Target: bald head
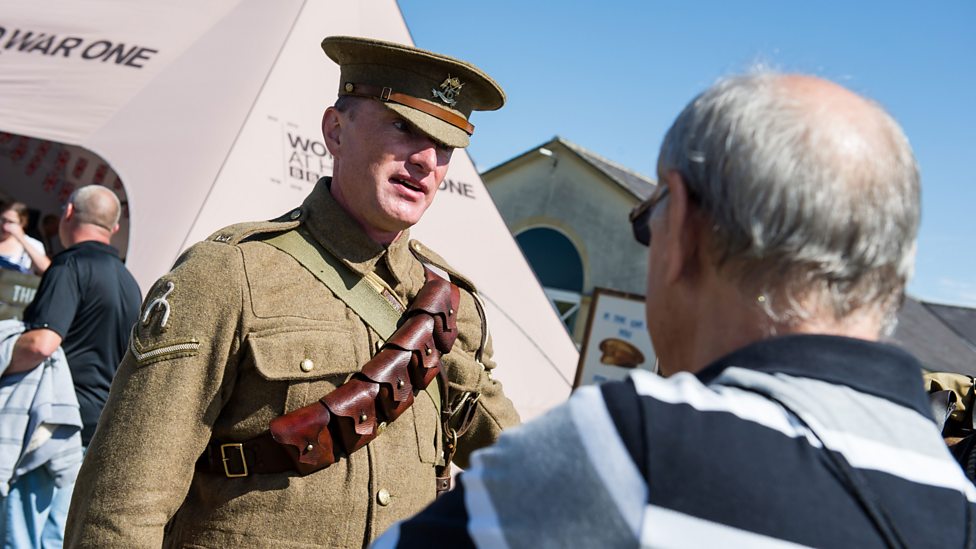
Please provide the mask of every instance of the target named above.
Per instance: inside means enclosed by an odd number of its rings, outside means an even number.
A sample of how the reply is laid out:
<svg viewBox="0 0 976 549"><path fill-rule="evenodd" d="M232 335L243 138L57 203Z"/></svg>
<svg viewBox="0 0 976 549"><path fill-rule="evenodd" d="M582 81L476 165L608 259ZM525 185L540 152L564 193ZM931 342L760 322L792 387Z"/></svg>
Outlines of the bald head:
<svg viewBox="0 0 976 549"><path fill-rule="evenodd" d="M876 104L831 81L804 75L783 75L774 78L773 92L796 105L798 122L806 129L810 154L815 153L819 161L835 166L847 165L860 169L882 167L865 161L865 155L898 154L898 148L904 144L904 137L900 129L887 113ZM856 186L875 180L862 174L849 181Z"/></svg>
<svg viewBox="0 0 976 549"><path fill-rule="evenodd" d="M911 273L919 218L919 175L909 143L895 121L880 106L830 81L814 77L765 72L723 79L693 100L679 116L665 138L658 163L659 177L671 171L678 172L711 222L709 249L717 267L740 285L745 296L763 296L762 306L774 319L785 320L828 314L840 319L871 307L892 318Z"/></svg>
<svg viewBox="0 0 976 549"><path fill-rule="evenodd" d="M114 192L100 185L88 185L75 190L70 197L68 203L72 205L76 221L81 224L94 225L114 233L120 217L121 209L120 203Z"/></svg>

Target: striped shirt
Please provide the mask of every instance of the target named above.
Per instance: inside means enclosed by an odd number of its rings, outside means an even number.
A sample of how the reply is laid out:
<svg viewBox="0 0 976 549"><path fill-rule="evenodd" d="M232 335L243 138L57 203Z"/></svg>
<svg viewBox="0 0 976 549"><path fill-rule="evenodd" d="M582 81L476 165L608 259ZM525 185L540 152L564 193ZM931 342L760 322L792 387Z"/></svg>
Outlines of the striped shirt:
<svg viewBox="0 0 976 549"><path fill-rule="evenodd" d="M737 350L696 375L681 373L666 379L638 371L628 381L578 389L569 401L536 421L506 432L496 445L473 454L472 468L461 476L458 487L412 519L392 527L373 547L593 547L882 547L887 545L863 500L876 502L874 516L887 515L898 539L909 547L963 547L976 504L976 490L950 455L930 415L917 360L892 346L840 337L804 335L771 339ZM851 489L850 477L864 481L861 489Z"/></svg>

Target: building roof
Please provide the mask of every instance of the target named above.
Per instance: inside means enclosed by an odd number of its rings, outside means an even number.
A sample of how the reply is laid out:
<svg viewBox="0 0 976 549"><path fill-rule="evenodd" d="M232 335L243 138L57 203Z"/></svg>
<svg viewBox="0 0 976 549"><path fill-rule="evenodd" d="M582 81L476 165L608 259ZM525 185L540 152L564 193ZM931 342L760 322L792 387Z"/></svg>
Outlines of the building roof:
<svg viewBox="0 0 976 549"><path fill-rule="evenodd" d="M483 178L490 177L490 174L498 169L539 150L550 148L558 144L563 146L571 151L582 160L600 172L628 193L635 197L638 201L642 201L650 196L656 186L656 181L646 176L610 160L581 146L556 135L549 141L522 153L482 173Z"/></svg>
<svg viewBox="0 0 976 549"><path fill-rule="evenodd" d="M908 297L898 314L898 326L891 338L892 342L913 354L927 370L953 372L976 376L976 348L934 311L946 314L946 309L952 309L955 316L969 319L959 324L976 328L976 309L936 305L919 301Z"/></svg>
<svg viewBox="0 0 976 549"><path fill-rule="evenodd" d="M924 303L925 307L951 328L954 332L967 341L970 346L976 349L976 309L967 307L929 303Z"/></svg>
<svg viewBox="0 0 976 549"><path fill-rule="evenodd" d="M656 186L656 182L650 178L623 166L563 138L557 136L549 143L558 142L565 146L574 152L583 160L607 176L624 189L641 201L649 197Z"/></svg>

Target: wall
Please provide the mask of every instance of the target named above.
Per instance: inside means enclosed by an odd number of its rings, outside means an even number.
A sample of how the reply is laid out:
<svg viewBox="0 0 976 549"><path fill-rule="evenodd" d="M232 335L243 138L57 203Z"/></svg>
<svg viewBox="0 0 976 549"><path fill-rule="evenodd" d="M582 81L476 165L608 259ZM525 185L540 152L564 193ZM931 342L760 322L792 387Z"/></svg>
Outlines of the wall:
<svg viewBox="0 0 976 549"><path fill-rule="evenodd" d="M513 235L532 227L547 226L560 230L576 245L584 265L584 294L590 294L595 286L606 287L637 294L644 295L647 269L647 249L634 241L627 214L639 201L567 148L557 143L550 143L545 146L554 152L552 157L533 152L483 175L492 198Z"/></svg>

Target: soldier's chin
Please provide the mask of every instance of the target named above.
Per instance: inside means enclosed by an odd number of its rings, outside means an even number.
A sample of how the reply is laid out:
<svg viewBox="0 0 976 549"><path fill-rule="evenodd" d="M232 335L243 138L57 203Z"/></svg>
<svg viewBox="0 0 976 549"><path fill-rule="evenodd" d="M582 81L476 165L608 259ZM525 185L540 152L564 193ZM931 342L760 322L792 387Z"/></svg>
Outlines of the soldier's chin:
<svg viewBox="0 0 976 549"><path fill-rule="evenodd" d="M400 231L409 228L417 224L423 217L429 205L425 203L424 205L412 203L405 208L400 209L392 217L393 223L400 226Z"/></svg>

